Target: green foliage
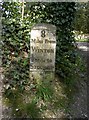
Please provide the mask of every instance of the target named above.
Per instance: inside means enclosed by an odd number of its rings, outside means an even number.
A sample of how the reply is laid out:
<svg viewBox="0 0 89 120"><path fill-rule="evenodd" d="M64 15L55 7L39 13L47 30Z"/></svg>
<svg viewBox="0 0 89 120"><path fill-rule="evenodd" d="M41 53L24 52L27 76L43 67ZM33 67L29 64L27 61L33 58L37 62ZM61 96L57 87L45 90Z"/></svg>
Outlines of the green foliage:
<svg viewBox="0 0 89 120"><path fill-rule="evenodd" d="M34 100L30 103L26 104L26 109L27 113L25 114L29 115L30 118L38 118L39 116L40 109L38 107L37 109L36 101Z"/></svg>
<svg viewBox="0 0 89 120"><path fill-rule="evenodd" d="M37 90L36 94L38 98L40 98L44 100L50 100L52 97L53 93L52 86L51 88L50 83L42 83L41 85L37 85ZM50 87L49 88L49 86L50 86Z"/></svg>
<svg viewBox="0 0 89 120"><path fill-rule="evenodd" d="M86 3L81 2L80 3L76 3L76 12L74 22L74 26L75 30L81 32L82 31L84 33L89 33L89 23L88 25L89 21L89 2L84 2Z"/></svg>
<svg viewBox="0 0 89 120"><path fill-rule="evenodd" d="M17 4L13 3L3 3L4 12L3 16L7 16L5 18L5 22L3 19L3 29L4 45L4 49L8 49L3 51L8 51L7 56L10 57L12 53L13 52L14 52L14 56L19 56L22 51L26 51L28 55L29 49L29 41L30 37L29 33L32 25L35 23L42 22L54 24L57 28L57 41L56 60L56 72L63 77L68 75L67 74L70 72L69 65L70 64L74 63L76 56L74 49L74 44L73 46L74 39L73 34L71 31L73 30L72 25L72 21L74 17L74 10L75 12L74 4L76 3L41 3L37 2L39 3L30 3L32 4L27 3L25 4L25 8L24 19L25 20L21 21L21 9L19 3ZM5 59L4 54L3 57L6 65L8 57ZM10 8L13 6L17 6L12 9ZM68 72L66 75L66 68ZM6 14L8 10L9 12L10 13ZM26 61L25 60L23 64L25 64ZM68 64L66 64L66 61L68 61ZM20 14L17 15L18 11ZM15 14L14 15L14 16L11 15ZM6 5L8 4L8 6ZM28 10L29 8L29 12ZM14 18L15 16L15 20ZM15 13L12 13L13 12ZM12 27L9 27L10 26ZM10 61L11 63L11 60Z"/></svg>
<svg viewBox="0 0 89 120"><path fill-rule="evenodd" d="M2 5L2 40L2 49L3 51L2 60L4 71L5 76L4 85L5 83L4 90L5 90L4 94L6 98L8 98L13 108L13 114L14 112L16 116L24 116L37 117L38 112L39 110L37 107L37 102L33 100L25 104L21 100L25 94L33 94L35 95L37 100L41 99L45 101L48 101L52 99L53 95L53 91L49 84L44 83L40 84L40 85L29 80L29 62L30 56L29 58L30 49L29 44L30 46L30 34L31 28L34 24L39 23L47 23L55 25L57 28L56 36L57 36L56 60L56 73L63 78L65 82L68 86L72 81L73 77L73 71L75 71L76 67L76 59L77 55L75 49L74 43L73 28L72 22L74 18L75 8L75 3L71 3L65 2L66 3L57 2L52 3L54 2L47 3L43 2L43 3L39 2L35 3L36 2L30 3L28 2L24 3L24 16L22 20L21 11L22 3L12 2L3 2ZM20 110L16 111L17 107ZM19 107L19 103L20 101L21 105ZM18 97L21 96L21 99ZM27 89L28 86L28 91Z"/></svg>

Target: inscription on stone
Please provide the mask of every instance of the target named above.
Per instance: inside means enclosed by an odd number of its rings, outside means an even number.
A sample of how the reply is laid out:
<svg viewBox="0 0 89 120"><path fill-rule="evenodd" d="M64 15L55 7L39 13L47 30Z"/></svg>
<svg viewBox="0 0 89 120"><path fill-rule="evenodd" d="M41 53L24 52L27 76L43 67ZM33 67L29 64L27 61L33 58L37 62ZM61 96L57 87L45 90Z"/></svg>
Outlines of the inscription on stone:
<svg viewBox="0 0 89 120"><path fill-rule="evenodd" d="M30 73L31 71L33 72L40 71L38 72L51 71L55 71L55 60L56 44L56 27L53 25L48 24L44 24L40 23L42 24L38 24L33 27L31 31L30 47Z"/></svg>

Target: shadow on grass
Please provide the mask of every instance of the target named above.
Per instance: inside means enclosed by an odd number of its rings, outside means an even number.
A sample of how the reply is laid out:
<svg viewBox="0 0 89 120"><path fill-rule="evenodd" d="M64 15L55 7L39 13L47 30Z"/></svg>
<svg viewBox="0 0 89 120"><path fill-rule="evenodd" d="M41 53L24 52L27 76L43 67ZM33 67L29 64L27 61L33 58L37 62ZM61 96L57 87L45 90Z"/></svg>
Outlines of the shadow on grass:
<svg viewBox="0 0 89 120"><path fill-rule="evenodd" d="M66 113L68 113L70 109L69 106L73 101L73 97L76 92L78 92L78 90L77 83L79 78L80 80L80 76L79 74L81 71L81 69L83 73L84 68L83 64L80 59L80 57L77 63L79 66L79 67L76 72L74 68L72 72L72 76L69 77L64 79L60 78L57 74L55 77L55 80L51 81L46 80L42 80L41 84L38 84L38 82L29 79L29 62L26 63L28 64L24 64L24 60L26 61L25 57L24 59L19 59L18 61L14 60L16 61L13 60L10 66L5 69L4 91L3 96L3 100L6 106L7 106L12 109L9 117L9 114L8 117L19 118L54 118L52 117L59 118L64 117ZM62 111L63 111L63 113L59 112Z"/></svg>

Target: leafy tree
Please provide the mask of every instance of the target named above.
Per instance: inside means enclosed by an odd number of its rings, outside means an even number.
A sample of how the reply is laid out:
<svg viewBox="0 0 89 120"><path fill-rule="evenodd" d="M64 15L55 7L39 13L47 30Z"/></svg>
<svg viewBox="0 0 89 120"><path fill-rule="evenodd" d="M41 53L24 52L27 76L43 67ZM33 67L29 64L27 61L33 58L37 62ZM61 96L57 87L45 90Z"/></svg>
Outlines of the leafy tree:
<svg viewBox="0 0 89 120"><path fill-rule="evenodd" d="M89 33L88 27L89 29L88 23L89 19L88 21L89 15L88 17L89 12L89 8L88 5L89 7L89 2L85 3L76 3L76 10L74 24L75 30L79 31L80 33L81 31L85 33Z"/></svg>
<svg viewBox="0 0 89 120"><path fill-rule="evenodd" d="M89 33L89 2L88 0L86 7L86 13L85 13L87 17L86 19L87 27L87 33Z"/></svg>

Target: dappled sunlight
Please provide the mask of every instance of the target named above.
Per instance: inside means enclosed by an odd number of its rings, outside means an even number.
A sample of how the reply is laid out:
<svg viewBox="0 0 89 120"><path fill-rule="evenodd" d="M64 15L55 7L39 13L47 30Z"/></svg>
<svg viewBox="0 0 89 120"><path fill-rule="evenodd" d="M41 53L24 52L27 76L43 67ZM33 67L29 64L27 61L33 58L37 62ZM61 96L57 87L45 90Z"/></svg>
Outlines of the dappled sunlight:
<svg viewBox="0 0 89 120"><path fill-rule="evenodd" d="M18 118L22 118L22 119L26 118L30 119L41 118L51 118L62 119L66 117L72 118L74 113L75 117L79 113L81 118L83 111L86 116L86 108L85 104L86 90L83 86L85 86L85 80L83 84L82 79L86 78L84 64L85 64L78 53L82 53L86 56L87 51L89 51L89 48L86 43L77 43L78 40L84 41L88 39L88 35L83 34L82 29L80 33L78 33L74 26L74 19L76 10L79 8L75 2L67 3L60 3L56 2L52 3L36 2L31 3L23 1L23 3L9 2L4 2L0 3L1 7L2 15L2 37L1 35L2 43L1 41L2 49L2 64L3 72L1 73L1 77L3 84L0 88L0 91L2 86L2 90L0 94L0 99L2 93L2 104L0 100L0 105L2 105L2 118L8 118L6 119L13 118L11 119ZM72 108L75 108L72 114ZM76 23L80 23L77 20ZM72 31L74 27L75 31ZM75 107L72 106L75 105ZM0 110L1 112L1 107Z"/></svg>
<svg viewBox="0 0 89 120"><path fill-rule="evenodd" d="M65 96L63 88L65 86L62 86L61 82L57 81L56 83L55 81L54 90L55 92L53 93L57 96L55 97L60 97L58 98L62 97L66 98L66 94Z"/></svg>
<svg viewBox="0 0 89 120"><path fill-rule="evenodd" d="M79 46L78 48L83 51L89 51L89 47L85 46Z"/></svg>

